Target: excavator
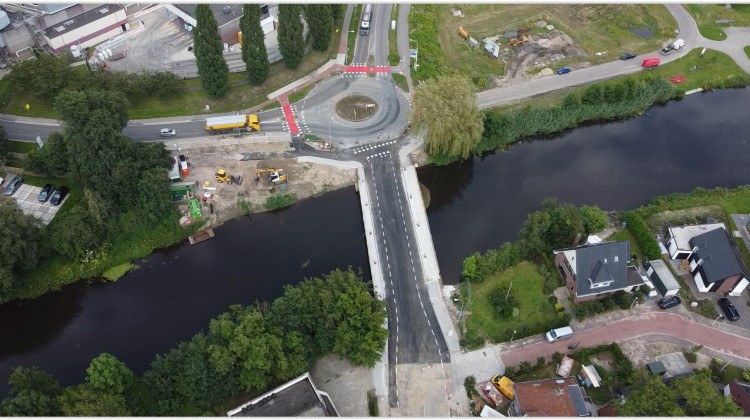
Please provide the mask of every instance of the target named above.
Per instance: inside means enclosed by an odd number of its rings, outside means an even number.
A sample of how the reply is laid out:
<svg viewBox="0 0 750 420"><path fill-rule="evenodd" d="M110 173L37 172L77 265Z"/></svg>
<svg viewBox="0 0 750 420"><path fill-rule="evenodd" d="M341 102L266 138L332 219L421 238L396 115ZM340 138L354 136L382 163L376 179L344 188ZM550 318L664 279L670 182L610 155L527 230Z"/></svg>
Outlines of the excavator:
<svg viewBox="0 0 750 420"><path fill-rule="evenodd" d="M225 182L230 185L233 184L241 185L243 177L241 176L234 176L229 174L223 169L218 169L215 175L215 180L221 183Z"/></svg>
<svg viewBox="0 0 750 420"><path fill-rule="evenodd" d="M287 177L285 173L284 174L284 169L267 168L265 169L260 169L256 170L256 182L260 181L260 176L263 174L268 173L268 179L270 183L276 185L284 183L287 183Z"/></svg>

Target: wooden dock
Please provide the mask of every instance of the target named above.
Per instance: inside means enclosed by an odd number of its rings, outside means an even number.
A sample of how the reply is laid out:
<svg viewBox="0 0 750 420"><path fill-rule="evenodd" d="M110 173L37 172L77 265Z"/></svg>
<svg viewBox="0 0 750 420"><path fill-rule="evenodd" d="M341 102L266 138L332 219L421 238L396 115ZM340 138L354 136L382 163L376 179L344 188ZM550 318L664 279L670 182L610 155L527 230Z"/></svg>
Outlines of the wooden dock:
<svg viewBox="0 0 750 420"><path fill-rule="evenodd" d="M194 245L205 241L214 238L215 234L212 228L209 228L204 230L198 231L193 235L189 236L189 241L191 245Z"/></svg>

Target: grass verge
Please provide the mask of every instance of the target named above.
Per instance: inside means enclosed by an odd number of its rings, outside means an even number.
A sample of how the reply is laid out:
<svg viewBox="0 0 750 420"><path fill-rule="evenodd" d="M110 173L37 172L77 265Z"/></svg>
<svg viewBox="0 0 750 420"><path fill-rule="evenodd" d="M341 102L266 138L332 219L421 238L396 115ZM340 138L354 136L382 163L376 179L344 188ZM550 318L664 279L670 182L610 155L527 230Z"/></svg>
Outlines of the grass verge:
<svg viewBox="0 0 750 420"><path fill-rule="evenodd" d="M359 30L359 26L361 10L361 5L357 3L354 7L349 25L349 30L347 36L347 54L345 62L347 64L351 64L353 56L353 52L355 45L356 40Z"/></svg>
<svg viewBox="0 0 750 420"><path fill-rule="evenodd" d="M748 58L750 58L750 46L746 46L745 48L744 46L744 51Z"/></svg>
<svg viewBox="0 0 750 420"><path fill-rule="evenodd" d="M391 66L397 66L400 62L400 57L397 48L397 34L395 29L390 29L390 21L389 24L389 33L388 37L389 41L389 50L388 61ZM391 21L397 20L398 14L399 4L393 4L391 12Z"/></svg>
<svg viewBox="0 0 750 420"><path fill-rule="evenodd" d="M474 335L484 337L488 337L495 342L501 342L508 341L515 329L514 340L524 337L523 331L527 328L547 324L557 318L557 314L547 295L543 293L544 277L540 275L536 266L529 262L523 262L500 273L490 276L480 283L472 284L472 300L467 310L469 314L466 319L467 335ZM498 320L489 301L489 296L496 288L512 286L518 302L518 314L507 320Z"/></svg>
<svg viewBox="0 0 750 420"><path fill-rule="evenodd" d="M39 148L36 142L9 141L6 144L8 152L27 154Z"/></svg>
<svg viewBox="0 0 750 420"><path fill-rule="evenodd" d="M115 281L117 280L131 270L137 268L137 266L131 262L129 262L116 266L112 267L104 271L105 272L101 275L105 278L111 281Z"/></svg>
<svg viewBox="0 0 750 420"><path fill-rule="evenodd" d="M292 93L288 95L288 99L289 103L294 103L303 99L307 96L307 94L316 86L313 84L311 84L301 89L297 90L296 90Z"/></svg>
<svg viewBox="0 0 750 420"><path fill-rule="evenodd" d="M392 73L391 75L393 79L395 84L406 92L410 91L408 90L408 84L405 76L401 74L396 73Z"/></svg>
<svg viewBox="0 0 750 420"><path fill-rule="evenodd" d="M684 6L696 22L700 33L706 38L717 41L721 41L727 38L726 34L723 30L724 27L735 26L750 26L750 4L734 4L728 9L722 4L685 4Z"/></svg>

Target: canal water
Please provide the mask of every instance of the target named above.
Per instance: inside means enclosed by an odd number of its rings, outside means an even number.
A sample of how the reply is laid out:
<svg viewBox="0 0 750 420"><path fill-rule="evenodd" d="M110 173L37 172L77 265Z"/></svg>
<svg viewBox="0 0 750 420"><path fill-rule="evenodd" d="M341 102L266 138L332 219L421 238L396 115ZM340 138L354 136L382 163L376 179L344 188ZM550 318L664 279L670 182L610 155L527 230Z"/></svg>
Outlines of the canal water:
<svg viewBox="0 0 750 420"><path fill-rule="evenodd" d="M114 283L88 285L77 284L28 302L15 302L0 306L0 395L7 393L7 376L14 365L38 366L55 375L64 386L83 381L89 360L104 351L113 354L138 373L144 371L157 353L163 353L206 327L209 320L236 304L251 304L259 299L272 300L281 294L285 284L297 284L302 278L322 275L338 267L362 269L364 278L370 278L359 200L352 187L299 203L284 211L234 220L216 229L216 238L193 247L183 245L154 253L138 265L142 267ZM420 167L419 179L431 189L432 201L427 211L444 283L457 283L462 260L471 253L497 247L504 241L513 241L527 214L538 209L546 196L577 204L594 204L608 210L629 209L646 203L652 196L675 192L687 192L696 187L734 186L750 183L747 161L750 151L750 119L748 115L750 89L695 95L651 109L646 115L623 122L593 125L571 131L552 140L536 140L513 146L510 150L443 167Z"/></svg>
<svg viewBox="0 0 750 420"><path fill-rule="evenodd" d="M144 372L157 353L163 353L207 327L209 320L228 310L231 304L249 305L259 300L271 301L283 293L283 286L297 284L306 277L316 277L338 268L362 269L363 277L369 279L370 275L360 204L354 187L328 193L320 198L304 200L283 211L258 214L231 221L215 229L216 238L194 246L183 245L156 252L137 264L141 267L113 283L75 284L31 301L13 302L0 306L0 398L8 392L7 378L13 367L36 365L51 373L65 386L84 381L86 367L92 358L103 352L110 352L136 372Z"/></svg>
<svg viewBox="0 0 750 420"><path fill-rule="evenodd" d="M653 196L679 192L688 192L697 187L713 188L718 186L733 187L750 183L750 89L736 89L687 96L682 100L653 107L644 115L627 121L593 125L573 130L554 139L530 141L512 146L509 150L442 167L424 167L419 169L419 178L431 191L431 202L427 210L437 256L444 284L458 283L463 259L471 253L499 247L503 242L514 241L527 214L540 209L542 200L549 197L576 204L597 205L606 210L623 210L645 205Z"/></svg>

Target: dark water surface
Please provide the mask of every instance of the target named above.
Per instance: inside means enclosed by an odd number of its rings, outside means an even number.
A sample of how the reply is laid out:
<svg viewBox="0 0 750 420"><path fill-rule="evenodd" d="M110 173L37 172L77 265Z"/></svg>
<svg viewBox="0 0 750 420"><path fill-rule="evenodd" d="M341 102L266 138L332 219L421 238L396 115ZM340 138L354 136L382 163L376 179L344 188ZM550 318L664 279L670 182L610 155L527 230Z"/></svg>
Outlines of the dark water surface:
<svg viewBox="0 0 750 420"><path fill-rule="evenodd" d="M576 129L552 140L539 140L512 146L509 151L443 167L419 168L419 178L431 191L431 202L427 211L443 281L447 284L457 284L463 259L473 252L496 248L503 242L514 241L527 214L538 210L544 197L555 197L566 203L597 205L608 211L634 208L647 203L651 197L674 192L688 192L697 187L732 187L750 183L750 88L691 95L682 100L651 108L645 116L621 122L597 125Z"/></svg>
<svg viewBox="0 0 750 420"><path fill-rule="evenodd" d="M116 282L88 285L74 284L59 292L50 293L32 301L14 302L0 306L0 396L7 392L7 378L14 365L38 366L54 375L65 386L83 381L90 360L102 352L110 352L138 373L144 371L157 353L163 353L207 327L210 319L226 311L231 304L251 304L261 299L270 301L281 295L285 284L297 284L305 277L315 277L340 267L362 268L364 277L369 279L370 275L359 199L352 187L329 193L320 198L306 200L278 213L263 213L231 221L215 229L216 238L195 246L185 245L156 252L140 263L140 268L128 274Z"/></svg>

